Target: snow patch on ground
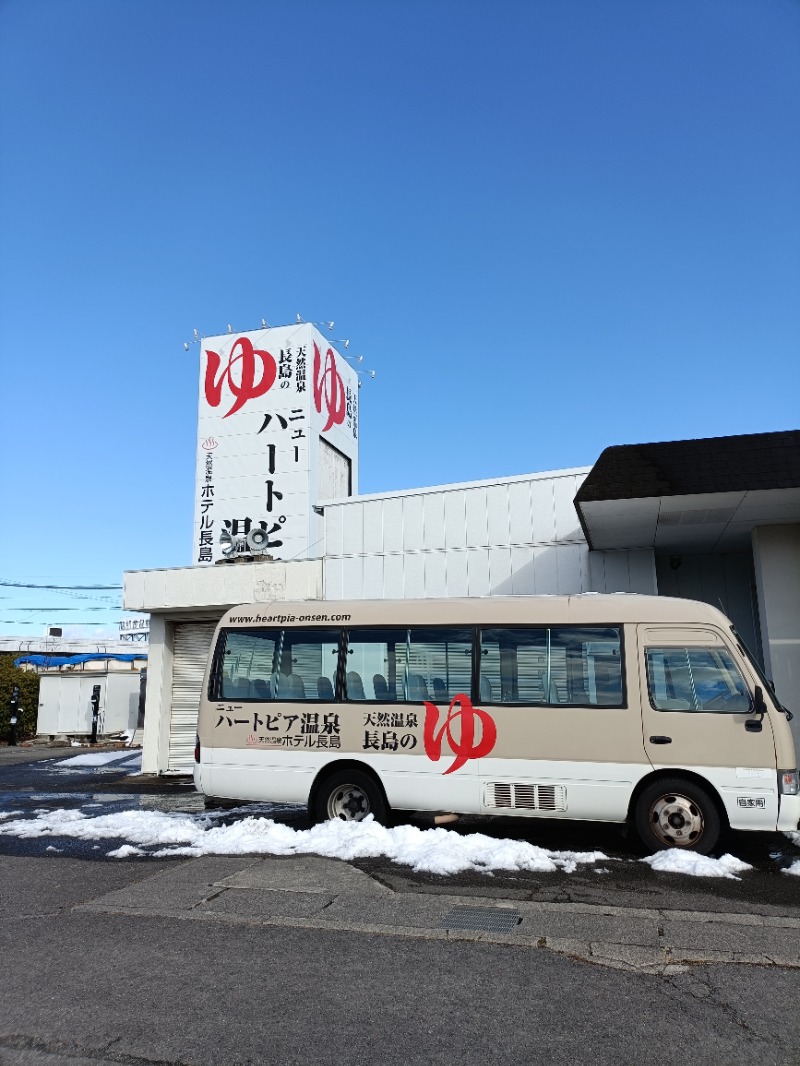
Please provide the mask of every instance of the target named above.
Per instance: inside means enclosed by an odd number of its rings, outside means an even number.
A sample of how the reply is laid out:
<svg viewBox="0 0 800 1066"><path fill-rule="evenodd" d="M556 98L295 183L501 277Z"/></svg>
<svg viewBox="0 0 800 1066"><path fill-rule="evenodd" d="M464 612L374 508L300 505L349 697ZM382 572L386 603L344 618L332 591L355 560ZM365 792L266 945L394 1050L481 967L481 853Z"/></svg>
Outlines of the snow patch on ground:
<svg viewBox="0 0 800 1066"><path fill-rule="evenodd" d="M718 859L675 848L671 848L640 860L650 865L653 870L660 872L680 873L698 877L719 877L738 880L737 874L752 869L752 866L727 853Z"/></svg>
<svg viewBox="0 0 800 1066"><path fill-rule="evenodd" d="M140 766L141 752L133 754L129 749L124 751L102 752L91 753L57 761L54 766L62 768L95 767L109 766L116 763L111 768L116 769L124 763L126 768L136 761Z"/></svg>
<svg viewBox="0 0 800 1066"><path fill-rule="evenodd" d="M124 845L119 848L111 851L107 853L108 857L122 859L137 856L141 856L145 854L145 852L135 846L129 845Z"/></svg>
<svg viewBox="0 0 800 1066"><path fill-rule="evenodd" d="M783 868L782 872L787 874L794 875L800 877L800 860L796 860L790 867Z"/></svg>
<svg viewBox="0 0 800 1066"><path fill-rule="evenodd" d="M591 864L612 861L601 851L574 852L545 849L524 841L490 837L481 833L461 834L444 828L424 829L408 825L386 828L370 818L362 822L329 821L300 831L266 816L248 815L228 824L218 824L224 813L193 814L139 810L92 816L78 810L61 809L1 823L0 834L29 839L56 837L95 841L111 839L127 841L124 846L108 853L114 859L146 854L156 857L198 857L204 855L288 855L313 854L345 860L383 857L417 871L445 876L471 870L488 874L496 870L548 873L560 871L570 873ZM716 859L672 848L643 860L658 872L676 872L693 876L733 878L752 867L730 855Z"/></svg>

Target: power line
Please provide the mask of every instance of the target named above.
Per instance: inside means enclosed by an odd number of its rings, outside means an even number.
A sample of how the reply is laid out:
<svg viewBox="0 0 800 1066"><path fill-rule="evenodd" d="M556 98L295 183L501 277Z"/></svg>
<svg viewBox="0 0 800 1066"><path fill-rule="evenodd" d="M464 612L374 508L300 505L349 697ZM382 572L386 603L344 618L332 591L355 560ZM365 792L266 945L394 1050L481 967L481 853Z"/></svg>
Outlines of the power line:
<svg viewBox="0 0 800 1066"><path fill-rule="evenodd" d="M25 581L4 581L0 578L0 585L6 588L59 588L80 589L81 592L99 592L101 588L105 592L114 589L114 591L122 591L122 585L35 585Z"/></svg>
<svg viewBox="0 0 800 1066"><path fill-rule="evenodd" d="M6 609L13 612L35 612L44 613L69 612L96 612L119 613L123 610L121 607L46 607L39 608L35 607L15 607L7 606Z"/></svg>
<svg viewBox="0 0 800 1066"><path fill-rule="evenodd" d="M4 624L18 626L34 626L41 627L41 621L29 621L13 619L0 619L0 624ZM109 622L78 621L73 624L76 626L108 626ZM7 635L0 634L0 642L4 639L10 639Z"/></svg>
<svg viewBox="0 0 800 1066"><path fill-rule="evenodd" d="M0 586L7 587L33 589L60 590L80 590L85 591L108 590L121 590L123 586L119 585L73 585L39 584L9 581L0 579Z"/></svg>

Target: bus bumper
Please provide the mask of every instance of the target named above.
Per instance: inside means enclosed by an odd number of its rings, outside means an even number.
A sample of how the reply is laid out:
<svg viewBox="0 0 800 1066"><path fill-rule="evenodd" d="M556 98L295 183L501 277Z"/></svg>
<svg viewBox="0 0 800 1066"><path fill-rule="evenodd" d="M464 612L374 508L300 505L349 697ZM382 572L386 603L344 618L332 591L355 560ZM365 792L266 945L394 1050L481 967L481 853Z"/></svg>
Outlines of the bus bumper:
<svg viewBox="0 0 800 1066"><path fill-rule="evenodd" d="M789 795L781 795L777 829L784 832L790 832L797 831L800 826L800 795L793 796Z"/></svg>

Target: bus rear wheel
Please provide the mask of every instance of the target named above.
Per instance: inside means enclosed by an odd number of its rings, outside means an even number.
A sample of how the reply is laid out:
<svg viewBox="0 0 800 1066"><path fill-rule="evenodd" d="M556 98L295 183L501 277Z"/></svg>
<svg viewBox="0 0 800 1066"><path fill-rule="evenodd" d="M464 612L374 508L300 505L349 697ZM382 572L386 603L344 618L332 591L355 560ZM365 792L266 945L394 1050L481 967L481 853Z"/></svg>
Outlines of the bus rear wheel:
<svg viewBox="0 0 800 1066"><path fill-rule="evenodd" d="M385 824L388 816L388 806L377 783L367 774L355 769L345 769L334 773L321 782L317 791L313 814L316 821L338 820L349 821L362 821L371 813L377 822Z"/></svg>
<svg viewBox="0 0 800 1066"><path fill-rule="evenodd" d="M678 778L666 778L654 782L643 790L637 801L634 817L637 832L644 846L651 852L673 848L678 848L706 855L713 851L719 842L722 832L722 824L716 804L708 792L690 780Z"/></svg>

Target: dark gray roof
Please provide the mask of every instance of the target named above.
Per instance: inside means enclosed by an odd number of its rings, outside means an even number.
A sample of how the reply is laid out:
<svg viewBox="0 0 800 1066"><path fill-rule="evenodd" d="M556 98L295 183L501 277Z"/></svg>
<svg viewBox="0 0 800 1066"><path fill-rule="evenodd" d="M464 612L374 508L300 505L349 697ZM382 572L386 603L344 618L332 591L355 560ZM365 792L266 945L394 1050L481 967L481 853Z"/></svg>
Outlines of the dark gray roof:
<svg viewBox="0 0 800 1066"><path fill-rule="evenodd" d="M800 487L800 430L646 444L611 446L603 451L576 495L575 505L597 501L733 491L790 488Z"/></svg>

